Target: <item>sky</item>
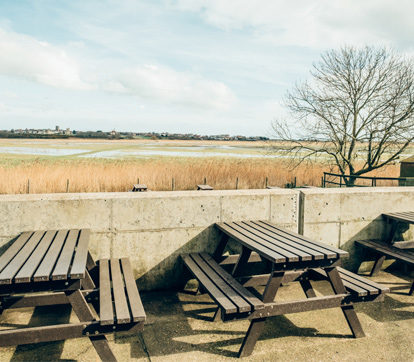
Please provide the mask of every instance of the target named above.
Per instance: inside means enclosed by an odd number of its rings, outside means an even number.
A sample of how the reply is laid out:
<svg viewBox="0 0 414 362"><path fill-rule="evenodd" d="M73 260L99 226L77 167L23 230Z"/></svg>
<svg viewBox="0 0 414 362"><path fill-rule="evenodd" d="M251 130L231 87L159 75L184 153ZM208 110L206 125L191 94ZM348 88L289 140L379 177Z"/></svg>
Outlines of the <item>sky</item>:
<svg viewBox="0 0 414 362"><path fill-rule="evenodd" d="M0 0L0 129L23 128L69 128L77 130L110 130L140 132L166 132L272 136L271 126L272 120L289 117L283 105L283 97L295 84L307 80L312 66L324 51L346 45L362 46L367 45L386 46L410 55L414 53L414 1L408 0L376 0L254 0L80 0L63 1L51 0Z"/></svg>

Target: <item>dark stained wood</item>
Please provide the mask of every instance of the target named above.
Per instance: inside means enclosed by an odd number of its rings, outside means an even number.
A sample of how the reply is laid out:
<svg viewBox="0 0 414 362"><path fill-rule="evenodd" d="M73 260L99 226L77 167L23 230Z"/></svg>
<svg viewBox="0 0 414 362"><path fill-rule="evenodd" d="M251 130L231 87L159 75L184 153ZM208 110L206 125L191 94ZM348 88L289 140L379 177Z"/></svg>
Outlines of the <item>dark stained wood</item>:
<svg viewBox="0 0 414 362"><path fill-rule="evenodd" d="M112 299L111 288L110 276L109 271L109 263L108 259L100 259L99 262L99 296L100 308L99 306L100 321L101 325L110 325L114 324L114 319Z"/></svg>
<svg viewBox="0 0 414 362"><path fill-rule="evenodd" d="M286 257L283 255L277 253L259 243L246 237L242 234L235 230L227 224L216 224L218 228L228 235L232 238L237 240L242 244L256 252L261 256L273 262L278 263L282 263L286 262Z"/></svg>
<svg viewBox="0 0 414 362"><path fill-rule="evenodd" d="M127 258L121 258L122 273L124 277L127 294L132 316L133 322L144 321L146 318L146 314L144 310L140 296L137 287L136 283L134 279L129 259Z"/></svg>
<svg viewBox="0 0 414 362"><path fill-rule="evenodd" d="M256 235L267 240L279 248L284 249L289 252L298 257L302 261L310 260L315 259L320 255L311 249L305 247L303 248L298 247L298 245L293 245L288 239L281 237L275 237L275 235L264 229L250 222L241 222L243 223L238 223L249 230Z"/></svg>
<svg viewBox="0 0 414 362"><path fill-rule="evenodd" d="M90 234L90 229L81 229L80 232L75 254L70 272L70 278L75 279L79 279L84 278L85 274L87 258L88 253L88 249Z"/></svg>
<svg viewBox="0 0 414 362"><path fill-rule="evenodd" d="M253 306L253 310L261 309L265 307L262 301L256 297L245 288L241 286L238 282L236 282L234 278L216 263L210 255L206 253L201 253L200 255L209 266L229 285L245 300L251 305Z"/></svg>
<svg viewBox="0 0 414 362"><path fill-rule="evenodd" d="M370 249L393 258L398 259L410 264L414 264L414 251L408 250L404 250L397 248L385 243L379 241L363 240L359 240L354 242L357 244Z"/></svg>
<svg viewBox="0 0 414 362"><path fill-rule="evenodd" d="M131 320L127 300L125 293L125 288L122 273L121 275L120 263L119 259L110 259L110 263L112 284L115 306L116 316L116 320L118 324L129 323Z"/></svg>
<svg viewBox="0 0 414 362"><path fill-rule="evenodd" d="M284 248L273 242L273 239L264 234L260 231L253 229L247 225L241 223L233 222L232 227L239 232L249 238L278 253L284 256L287 261L299 261L300 257L298 254L300 254L300 250L297 254L292 252L286 248ZM310 260L313 258L307 253L305 260Z"/></svg>
<svg viewBox="0 0 414 362"><path fill-rule="evenodd" d="M248 312L252 309L249 303L240 296L240 294L230 285L233 284L238 284L235 279L231 278L232 283L228 284L215 270L211 268L201 256L200 254L191 254L191 257L211 280L226 296L226 297L230 299L232 303L236 305L239 313ZM241 285L240 288L244 288ZM218 268L221 269L221 267Z"/></svg>
<svg viewBox="0 0 414 362"><path fill-rule="evenodd" d="M68 276L70 264L72 260L77 241L79 233L79 230L74 230L70 230L55 267L52 273L52 280L66 280Z"/></svg>
<svg viewBox="0 0 414 362"><path fill-rule="evenodd" d="M68 233L68 230L59 230L55 236L53 242L35 273L32 279L36 282L41 281L45 281L49 280L50 275L53 268L56 262L60 252L63 244Z"/></svg>
<svg viewBox="0 0 414 362"><path fill-rule="evenodd" d="M237 311L237 306L231 302L229 298L207 277L203 271L195 262L191 256L189 254L185 255L181 255L182 259L190 271L194 276L209 292L211 296L224 310L225 314L236 313Z"/></svg>
<svg viewBox="0 0 414 362"><path fill-rule="evenodd" d="M204 191L213 190L213 187L210 186L205 184L199 184L201 185L197 185L197 190L202 190Z"/></svg>
<svg viewBox="0 0 414 362"><path fill-rule="evenodd" d="M142 192L147 191L147 186L144 184L134 184L132 190L132 192Z"/></svg>
<svg viewBox="0 0 414 362"><path fill-rule="evenodd" d="M22 266L26 261L37 246L39 242L43 236L45 232L43 231L36 231L20 250L17 254L3 270L0 274L0 284L11 284L13 279L15 275Z"/></svg>
<svg viewBox="0 0 414 362"><path fill-rule="evenodd" d="M32 276L39 265L44 256L53 240L56 234L56 230L50 230L45 233L42 239L34 251L27 260L23 266L15 276L15 282L17 283L30 282Z"/></svg>
<svg viewBox="0 0 414 362"><path fill-rule="evenodd" d="M15 256L23 247L33 234L33 232L22 232L18 237L13 243L0 257L0 272L4 269Z"/></svg>
<svg viewBox="0 0 414 362"><path fill-rule="evenodd" d="M414 212L397 212L395 213L384 213L381 215L385 218L391 219L402 222L410 223L414 223Z"/></svg>
<svg viewBox="0 0 414 362"><path fill-rule="evenodd" d="M274 230L275 233L281 233L290 236L296 242L300 244L325 254L327 258L345 257L349 255L347 252L337 248L324 244L316 242L311 239L299 234L293 232L286 229L282 229L271 223L266 221L257 221L255 223L267 226Z"/></svg>

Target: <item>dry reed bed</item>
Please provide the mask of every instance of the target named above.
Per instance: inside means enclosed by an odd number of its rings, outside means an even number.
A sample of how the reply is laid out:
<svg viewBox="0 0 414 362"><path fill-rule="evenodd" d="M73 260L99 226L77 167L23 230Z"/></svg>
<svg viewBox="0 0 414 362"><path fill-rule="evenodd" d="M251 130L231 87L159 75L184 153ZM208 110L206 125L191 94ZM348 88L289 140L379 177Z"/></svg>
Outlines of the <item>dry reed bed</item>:
<svg viewBox="0 0 414 362"><path fill-rule="evenodd" d="M99 192L128 191L138 180L152 190L172 190L172 179L174 179L174 190L193 190L197 184L203 183L205 177L208 184L217 189L236 189L236 178L238 178L238 189L257 189L264 188L266 178L268 178L268 184L282 187L296 179L298 185L309 185L320 186L322 176L324 171L330 171L329 166L322 164L302 165L292 170L286 161L263 159L219 159L215 158L197 159L168 158L163 159L131 160L22 160L18 162L0 164L0 194L7 194L28 193L28 179L30 184L29 193L56 193L67 192L67 180L69 180L69 192ZM389 166L388 168L373 175L398 177L398 166Z"/></svg>

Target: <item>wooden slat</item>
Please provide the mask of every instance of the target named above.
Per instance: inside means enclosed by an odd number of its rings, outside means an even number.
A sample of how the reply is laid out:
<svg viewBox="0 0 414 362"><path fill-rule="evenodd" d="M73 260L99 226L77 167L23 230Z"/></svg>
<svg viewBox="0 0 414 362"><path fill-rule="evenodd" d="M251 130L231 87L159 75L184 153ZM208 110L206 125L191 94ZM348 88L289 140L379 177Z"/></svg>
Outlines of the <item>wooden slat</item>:
<svg viewBox="0 0 414 362"><path fill-rule="evenodd" d="M414 253L408 250L401 249L395 248L387 244L377 241L371 241L367 240L361 241L359 240L355 242L360 245L376 251L396 259L398 259L411 264L414 264Z"/></svg>
<svg viewBox="0 0 414 362"><path fill-rule="evenodd" d="M110 275L109 268L109 263L108 259L100 259L99 262L99 300L100 306L99 310L100 324L103 325L110 325L114 324L114 319L112 298L111 289Z"/></svg>
<svg viewBox="0 0 414 362"><path fill-rule="evenodd" d="M0 257L0 272L4 269L15 256L22 248L29 239L33 234L33 232L22 232L13 243Z"/></svg>
<svg viewBox="0 0 414 362"><path fill-rule="evenodd" d="M141 321L145 321L146 317L146 313L145 313L139 293L136 283L134 279L129 259L127 258L121 258L121 262L122 272L124 277L126 289L128 297L128 300L132 316L133 321L136 322Z"/></svg>
<svg viewBox="0 0 414 362"><path fill-rule="evenodd" d="M56 230L48 230L45 234L40 242L34 251L31 255L27 260L24 265L16 275L15 280L16 283L30 282L32 276L39 265L42 259L44 258L46 253L56 234Z"/></svg>
<svg viewBox="0 0 414 362"><path fill-rule="evenodd" d="M380 293L386 293L390 291L390 289L389 288L382 285L373 281L373 280L366 278L340 267L337 268L342 278L346 276L348 279L346 280L352 281L348 278L351 278L358 281L370 286L370 288L374 288L375 289Z"/></svg>
<svg viewBox="0 0 414 362"><path fill-rule="evenodd" d="M221 306L226 314L237 313L237 308L221 291L205 274L189 255L181 255L183 261L194 276L200 283L202 285L208 290L211 297L215 300L217 304Z"/></svg>
<svg viewBox="0 0 414 362"><path fill-rule="evenodd" d="M47 253L33 276L33 280L36 282L49 280L51 272L56 262L60 252L63 244L68 233L68 230L59 230L56 235Z"/></svg>
<svg viewBox="0 0 414 362"><path fill-rule="evenodd" d="M296 254L277 245L265 235L259 231L255 230L248 226L237 222L234 222L230 225L236 230L247 237L272 250L279 254L283 255L289 262L299 261L299 255ZM308 254L308 260L313 259Z"/></svg>
<svg viewBox="0 0 414 362"><path fill-rule="evenodd" d="M356 293L359 296L365 296L369 295L367 290L349 282L345 280L342 280L344 286L348 291L352 293ZM318 274L324 278L327 278L327 273L323 270L318 268L316 269L311 269L310 272L313 273Z"/></svg>
<svg viewBox="0 0 414 362"><path fill-rule="evenodd" d="M261 300L256 297L245 288L238 282L228 273L221 267L217 263L209 254L205 253L200 253L201 256L217 274L231 286L236 292L250 304L253 306L253 310L264 309L264 304Z"/></svg>
<svg viewBox="0 0 414 362"><path fill-rule="evenodd" d="M278 227L271 223L266 221L258 221L258 223L266 225L285 234L292 236L294 239L294 241L306 246L315 250L318 250L329 256L327 258L334 258L333 254L336 254L335 259L337 256L341 257L348 256L347 252L329 245L323 244L312 240L304 236L285 229L278 228Z"/></svg>
<svg viewBox="0 0 414 362"><path fill-rule="evenodd" d="M315 260L326 259L330 259L339 258L338 254L328 250L326 248L317 246L305 239L299 238L293 233L290 233L286 230L282 230L275 227L271 224L269 224L263 221L252 221L252 223L265 229L275 234L279 238L283 237L290 241L294 245L299 248L300 247L305 247L311 250L316 253Z"/></svg>
<svg viewBox="0 0 414 362"><path fill-rule="evenodd" d="M198 253L190 254L192 258L198 265L213 283L237 306L239 313L248 312L252 310L251 305L245 300L223 279L220 276L216 271L212 269ZM237 282L234 280L235 284Z"/></svg>
<svg viewBox="0 0 414 362"><path fill-rule="evenodd" d="M299 256L301 261L324 259L324 255L321 254L312 249L294 243L285 237L276 235L260 226L256 225L251 222L242 222L242 224L255 230L255 232L268 240L273 243L277 243L278 246L287 250Z"/></svg>
<svg viewBox="0 0 414 362"><path fill-rule="evenodd" d="M129 323L131 320L127 302L123 278L121 272L119 259L110 259L111 275L112 285L115 305L116 317L117 324L122 324Z"/></svg>
<svg viewBox="0 0 414 362"><path fill-rule="evenodd" d="M276 253L260 244L246 237L242 234L233 229L232 227L227 224L216 224L218 228L224 232L232 238L237 240L242 244L256 252L260 255L269 260L276 263L282 263L286 262L286 257L280 254Z"/></svg>
<svg viewBox="0 0 414 362"><path fill-rule="evenodd" d="M0 284L11 284L12 281L15 275L24 264L38 244L45 232L43 231L36 231L24 246L3 270L0 274Z"/></svg>
<svg viewBox="0 0 414 362"><path fill-rule="evenodd" d="M384 217L392 219L399 221L410 223L414 223L414 212L400 212L396 213L386 213L382 214L383 216Z"/></svg>
<svg viewBox="0 0 414 362"><path fill-rule="evenodd" d="M86 263L87 259L88 249L90 234L90 229L81 229L80 232L75 254L72 265L70 273L70 279L80 279L85 277Z"/></svg>
<svg viewBox="0 0 414 362"><path fill-rule="evenodd" d="M72 260L75 249L76 243L78 238L79 230L70 230L62 250L52 274L52 280L64 280L68 278L69 267Z"/></svg>

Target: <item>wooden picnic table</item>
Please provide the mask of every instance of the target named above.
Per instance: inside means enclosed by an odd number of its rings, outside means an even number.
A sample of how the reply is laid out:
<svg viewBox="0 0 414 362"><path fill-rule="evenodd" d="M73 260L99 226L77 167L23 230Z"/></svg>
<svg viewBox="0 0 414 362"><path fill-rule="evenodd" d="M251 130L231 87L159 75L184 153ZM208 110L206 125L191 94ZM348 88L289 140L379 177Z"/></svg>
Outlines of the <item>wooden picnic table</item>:
<svg viewBox="0 0 414 362"><path fill-rule="evenodd" d="M0 330L0 346L4 346L62 340L88 336L102 360L109 361L116 360L108 344L105 334L118 330L129 330L137 326L142 329L145 315L128 258L106 260L105 258L96 264L88 250L90 229L71 229L22 232L0 257L0 314L4 309L51 305L70 304L81 323L75 323ZM88 303L96 310L95 315Z"/></svg>
<svg viewBox="0 0 414 362"><path fill-rule="evenodd" d="M212 257L205 253L195 253L183 255L184 263L217 303L219 307L214 318L216 321L219 315L223 321L238 319L249 319L251 322L239 352L240 357L250 355L264 327L267 317L284 314L337 307L341 308L354 337L363 337L364 333L353 306L354 302L381 300L389 289L339 267L342 258L348 256L347 252L326 244L316 242L302 235L281 228L267 221L241 221L215 224L222 233L222 237ZM275 297L282 284L292 281L300 282L307 299L284 302L276 302ZM326 280L330 282L333 291L331 295L317 296L311 284L310 280ZM230 238L241 244L241 253L237 255L223 255ZM255 296L258 292L251 294L247 287L266 286L259 299ZM258 274L250 268L255 263L266 267Z"/></svg>
<svg viewBox="0 0 414 362"><path fill-rule="evenodd" d="M407 249L414 248L414 240L408 241L395 241L395 237L398 231L400 223L401 224L409 225L414 223L414 212L396 212L394 213L383 213L382 216L387 222L391 224L390 231L386 240L387 243L391 244L395 247L403 249Z"/></svg>

